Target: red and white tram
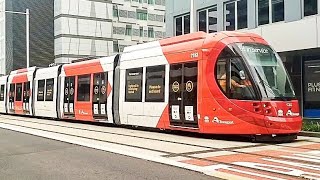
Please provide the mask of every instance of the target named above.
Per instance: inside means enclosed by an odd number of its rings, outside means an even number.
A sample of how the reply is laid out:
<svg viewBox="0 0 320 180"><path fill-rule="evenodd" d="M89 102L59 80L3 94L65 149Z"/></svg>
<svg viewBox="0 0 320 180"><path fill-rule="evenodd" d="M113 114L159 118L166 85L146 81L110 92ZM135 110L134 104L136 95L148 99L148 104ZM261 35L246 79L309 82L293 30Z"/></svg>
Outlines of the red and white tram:
<svg viewBox="0 0 320 180"><path fill-rule="evenodd" d="M295 139L297 134L301 130L302 120L299 113L299 106L293 90L292 84L279 56L260 36L248 33L230 32L222 32L211 34L200 32L124 48L123 54L109 57L72 63L53 67L40 69L32 68L13 72L8 76L0 77L0 100L7 103L0 102L0 112L5 113L88 121L99 121L109 123L128 125L211 134L231 134L248 135L256 137L285 137L285 139Z"/></svg>

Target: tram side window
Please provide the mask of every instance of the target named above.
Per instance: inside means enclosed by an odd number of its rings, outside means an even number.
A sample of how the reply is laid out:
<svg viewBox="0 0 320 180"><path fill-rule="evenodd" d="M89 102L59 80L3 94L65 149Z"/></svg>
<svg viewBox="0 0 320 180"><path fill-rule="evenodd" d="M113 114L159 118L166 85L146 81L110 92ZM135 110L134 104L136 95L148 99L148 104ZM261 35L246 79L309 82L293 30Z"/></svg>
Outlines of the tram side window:
<svg viewBox="0 0 320 180"><path fill-rule="evenodd" d="M142 102L142 79L143 69L141 68L137 68L133 69L127 69L126 72L126 86L125 101L128 102Z"/></svg>
<svg viewBox="0 0 320 180"><path fill-rule="evenodd" d="M146 102L164 102L164 98L165 74L165 67L163 64L162 66L158 66L148 67L146 69L146 90L145 88L146 94Z"/></svg>
<svg viewBox="0 0 320 180"><path fill-rule="evenodd" d="M77 101L90 101L90 83L91 75L81 75L83 76L78 76L78 85L77 89L78 89L77 97Z"/></svg>
<svg viewBox="0 0 320 180"><path fill-rule="evenodd" d="M22 83L18 83L17 85L16 83L16 101L21 101L22 99Z"/></svg>
<svg viewBox="0 0 320 180"><path fill-rule="evenodd" d="M4 101L4 100L5 86L3 85L1 85L0 92L0 101Z"/></svg>
<svg viewBox="0 0 320 180"><path fill-rule="evenodd" d="M37 97L37 101L44 101L44 94L45 80L38 80L38 88Z"/></svg>
<svg viewBox="0 0 320 180"><path fill-rule="evenodd" d="M51 79L47 79L46 82L46 92L45 101L53 101L54 85L54 80L52 77Z"/></svg>

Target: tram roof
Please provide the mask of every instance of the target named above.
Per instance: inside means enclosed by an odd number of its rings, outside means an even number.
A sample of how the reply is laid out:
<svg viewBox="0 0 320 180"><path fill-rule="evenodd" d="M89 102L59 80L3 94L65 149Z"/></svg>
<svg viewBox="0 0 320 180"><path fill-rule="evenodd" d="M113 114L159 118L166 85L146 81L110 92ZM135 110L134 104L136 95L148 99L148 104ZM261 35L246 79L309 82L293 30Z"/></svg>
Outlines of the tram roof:
<svg viewBox="0 0 320 180"><path fill-rule="evenodd" d="M197 32L179 36L172 37L164 39L157 41L131 46L125 48L123 53L128 53L136 51L143 51L148 49L152 49L160 46L165 54L167 53L174 52L185 51L197 49L214 47L214 44L222 40L227 38L231 38L231 41L237 42L239 37L240 38L246 37L252 39L257 39L262 40L262 37L256 34L252 33L245 32L229 31L220 31L222 32L213 33Z"/></svg>

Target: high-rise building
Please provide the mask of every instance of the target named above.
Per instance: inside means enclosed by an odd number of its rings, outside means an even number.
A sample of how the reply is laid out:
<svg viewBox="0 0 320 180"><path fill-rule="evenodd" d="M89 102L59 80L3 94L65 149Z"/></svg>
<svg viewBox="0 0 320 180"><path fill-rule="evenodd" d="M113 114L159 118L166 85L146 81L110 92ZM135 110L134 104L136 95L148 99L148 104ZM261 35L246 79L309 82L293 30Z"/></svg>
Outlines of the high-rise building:
<svg viewBox="0 0 320 180"><path fill-rule="evenodd" d="M193 0L193 5L194 9L191 14L191 0L174 0L166 2L166 22L167 36L175 36L190 33L190 27L194 27L195 31L202 31L210 33L221 31L233 31L233 30L254 32L265 38L275 49L280 55L290 75L294 85L296 94L300 102L302 112L304 117L316 118L320 118L320 35L320 28L319 24L320 20L320 0ZM194 23L190 22L191 16L195 19Z"/></svg>
<svg viewBox="0 0 320 180"><path fill-rule="evenodd" d="M53 0L0 0L0 24L0 74L6 74L13 70L26 67L27 62L26 53L26 16L21 14L4 13L4 11L25 12L27 8L30 9L30 66L47 66L49 64L54 62L54 28L53 5Z"/></svg>
<svg viewBox="0 0 320 180"><path fill-rule="evenodd" d="M125 46L127 46L163 38L165 34L165 24L164 20L165 14L165 0L87 0L55 0L55 8L54 13L55 21L55 63L68 63L75 59L86 57L99 57L111 55L122 51Z"/></svg>
<svg viewBox="0 0 320 180"><path fill-rule="evenodd" d="M52 63L69 63L73 60L81 58L94 57L102 57L112 55L120 52L127 46L160 39L165 36L165 0L0 0L0 11L14 11L25 12L26 8L30 8L30 66L36 66L40 67L47 66ZM25 16L0 12L0 74L6 74L13 70L26 67L26 45Z"/></svg>

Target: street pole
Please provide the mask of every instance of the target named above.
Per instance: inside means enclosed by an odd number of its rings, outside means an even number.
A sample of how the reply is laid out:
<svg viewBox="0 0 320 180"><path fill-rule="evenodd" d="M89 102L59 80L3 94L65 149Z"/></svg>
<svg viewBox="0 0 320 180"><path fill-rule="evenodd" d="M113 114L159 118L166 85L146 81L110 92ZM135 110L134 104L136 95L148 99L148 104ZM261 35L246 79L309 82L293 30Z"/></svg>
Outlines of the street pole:
<svg viewBox="0 0 320 180"><path fill-rule="evenodd" d="M30 16L29 9L26 9L26 48L27 68L29 68L30 62L30 46L29 48L30 42L29 44L30 38L29 40L30 34L29 20Z"/></svg>
<svg viewBox="0 0 320 180"><path fill-rule="evenodd" d="M29 9L26 9L26 12L22 12L6 11L0 11L1 12L13 14L18 14L25 15L26 17L26 54L27 68L29 68L30 56L30 48L29 46L30 42L29 44L30 39L29 41L30 31L30 24L29 22L30 18L30 14Z"/></svg>
<svg viewBox="0 0 320 180"><path fill-rule="evenodd" d="M190 33L196 32L195 31L195 11L194 13L195 7L195 0L190 0L190 5L191 3L190 8Z"/></svg>

